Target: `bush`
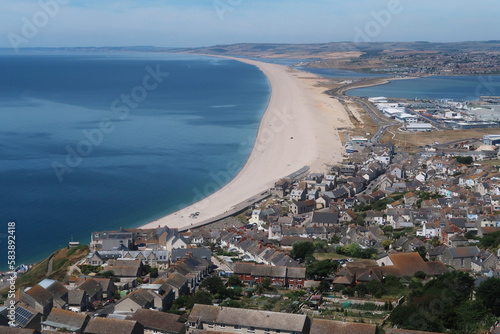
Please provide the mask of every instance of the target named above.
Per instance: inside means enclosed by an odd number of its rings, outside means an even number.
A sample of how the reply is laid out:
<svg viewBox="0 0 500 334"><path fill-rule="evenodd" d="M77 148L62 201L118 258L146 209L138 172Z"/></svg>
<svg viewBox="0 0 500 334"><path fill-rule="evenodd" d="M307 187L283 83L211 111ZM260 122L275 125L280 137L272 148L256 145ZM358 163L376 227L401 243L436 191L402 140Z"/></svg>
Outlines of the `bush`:
<svg viewBox="0 0 500 334"><path fill-rule="evenodd" d="M108 270L108 271L101 272L99 275L102 277L106 278L110 278L110 277L114 276L114 272L112 270Z"/></svg>
<svg viewBox="0 0 500 334"><path fill-rule="evenodd" d="M313 242L307 241L296 241L292 246L292 250L290 254L291 257L297 260L298 259L305 259L307 255L312 255L316 247L315 246Z"/></svg>
<svg viewBox="0 0 500 334"><path fill-rule="evenodd" d="M414 275L414 277L424 280L426 278L426 274L422 271L417 271Z"/></svg>
<svg viewBox="0 0 500 334"><path fill-rule="evenodd" d="M472 163L473 162L473 158L470 156L463 157L459 156L455 157L455 158L457 162L463 164L467 164L467 165Z"/></svg>
<svg viewBox="0 0 500 334"><path fill-rule="evenodd" d="M89 275L91 273L96 273L103 269L99 266L87 265L81 265L80 268L81 273L85 275Z"/></svg>
<svg viewBox="0 0 500 334"><path fill-rule="evenodd" d="M329 291L330 289L330 285L328 281L322 280L319 284L319 288L318 286L319 291L324 292Z"/></svg>
<svg viewBox="0 0 500 334"><path fill-rule="evenodd" d="M239 279L238 275L234 275L230 277L229 277L228 281L228 285L231 286L242 286L244 285L242 281Z"/></svg>
<svg viewBox="0 0 500 334"><path fill-rule="evenodd" d="M158 268L151 268L150 272L150 276L151 278L155 278L158 277Z"/></svg>
<svg viewBox="0 0 500 334"><path fill-rule="evenodd" d="M334 290L335 292L339 292L343 291L346 287L343 285L341 284L336 285L334 286Z"/></svg>
<svg viewBox="0 0 500 334"><path fill-rule="evenodd" d="M344 295L345 295L353 297L355 292L354 288L348 287L346 288L342 291L343 296Z"/></svg>
<svg viewBox="0 0 500 334"><path fill-rule="evenodd" d="M233 300L227 300L229 301L225 301L220 305L223 306L237 308L242 308L243 306L244 305L240 302Z"/></svg>

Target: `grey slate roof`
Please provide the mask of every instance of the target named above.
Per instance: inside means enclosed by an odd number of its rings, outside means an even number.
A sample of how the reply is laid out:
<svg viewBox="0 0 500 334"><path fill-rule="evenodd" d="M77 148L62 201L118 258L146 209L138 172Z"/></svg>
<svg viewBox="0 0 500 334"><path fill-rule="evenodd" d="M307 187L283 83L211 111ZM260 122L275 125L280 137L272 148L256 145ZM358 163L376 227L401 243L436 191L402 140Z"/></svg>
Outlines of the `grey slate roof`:
<svg viewBox="0 0 500 334"><path fill-rule="evenodd" d="M240 325L246 327L250 327L279 330L302 332L305 328L308 320L306 315L281 313L246 309L241 309L226 307L220 307L196 304L193 309L189 317L189 321L196 321L199 319L205 322L212 322L229 325Z"/></svg>
<svg viewBox="0 0 500 334"><path fill-rule="evenodd" d="M471 258L478 254L480 250L477 246L473 246L471 247L465 247L449 248L449 252L453 258Z"/></svg>
<svg viewBox="0 0 500 334"><path fill-rule="evenodd" d="M84 299L84 296L86 292L84 290L80 290L76 289L78 290L72 290L68 291L68 304L71 305L80 305Z"/></svg>
<svg viewBox="0 0 500 334"><path fill-rule="evenodd" d="M47 322L51 322L52 323L61 325L61 327L80 329L83 327L88 317L87 315L74 312L57 308L53 308L47 318Z"/></svg>

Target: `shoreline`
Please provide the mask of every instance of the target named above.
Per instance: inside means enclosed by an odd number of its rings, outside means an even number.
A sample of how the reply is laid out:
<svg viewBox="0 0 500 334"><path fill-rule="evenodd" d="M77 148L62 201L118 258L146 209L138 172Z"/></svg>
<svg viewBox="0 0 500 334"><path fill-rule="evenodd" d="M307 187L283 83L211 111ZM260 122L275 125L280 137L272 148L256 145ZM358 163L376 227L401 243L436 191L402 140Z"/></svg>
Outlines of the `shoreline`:
<svg viewBox="0 0 500 334"><path fill-rule="evenodd" d="M184 230L208 224L229 215L235 210L241 211L255 202L280 179L307 166L311 171L324 172L325 165L341 161L342 145L336 128L341 122L345 126L350 123L346 112L340 103L326 94L324 88L316 85L319 81L327 80L314 74L297 70L281 65L234 57L214 56L238 61L255 66L266 75L271 87L271 95L266 109L262 117L254 145L248 158L238 174L221 188L212 194L183 209L141 226L139 228L155 228L163 225ZM213 171L213 175L226 175L226 171ZM199 212L198 218L190 218L191 213ZM231 162L227 162L229 171Z"/></svg>

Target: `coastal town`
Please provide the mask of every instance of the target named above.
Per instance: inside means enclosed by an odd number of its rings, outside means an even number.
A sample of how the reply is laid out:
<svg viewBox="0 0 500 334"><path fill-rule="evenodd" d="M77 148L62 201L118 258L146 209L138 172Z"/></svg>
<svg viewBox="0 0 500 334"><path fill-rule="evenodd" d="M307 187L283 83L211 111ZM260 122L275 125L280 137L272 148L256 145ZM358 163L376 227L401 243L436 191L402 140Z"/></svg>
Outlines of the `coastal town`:
<svg viewBox="0 0 500 334"><path fill-rule="evenodd" d="M105 1L2 1L0 54L0 211L3 223L0 244L0 334L500 334L500 25L498 0L468 1L254 1L232 0L192 1Z"/></svg>
<svg viewBox="0 0 500 334"><path fill-rule="evenodd" d="M499 156L500 136L486 134L467 143L437 143L423 147L415 152L402 151L392 143L376 143L366 137L351 135L346 143L343 162L329 167L326 171L303 170L298 174L276 181L263 198L232 216L201 226L178 229L165 226L92 232L90 245L69 244L64 257L81 254L75 264L57 265L60 256L56 254L48 261L48 275L40 280L24 280L35 268L17 278L24 285L5 300L0 312L0 323L1 333L149 333L335 333L410 333L406 329L422 330L411 333L442 333L451 328L461 333L493 329L499 310L495 300L500 287L500 173L493 163ZM384 99L371 99L383 117L404 119L406 125L413 118ZM446 315L450 308L466 321L447 322ZM431 317L428 313L435 297L442 305ZM442 300L438 286L452 293L450 299ZM199 212L189 218L195 221ZM56 269L64 273L54 276ZM417 297L427 295L428 301Z"/></svg>

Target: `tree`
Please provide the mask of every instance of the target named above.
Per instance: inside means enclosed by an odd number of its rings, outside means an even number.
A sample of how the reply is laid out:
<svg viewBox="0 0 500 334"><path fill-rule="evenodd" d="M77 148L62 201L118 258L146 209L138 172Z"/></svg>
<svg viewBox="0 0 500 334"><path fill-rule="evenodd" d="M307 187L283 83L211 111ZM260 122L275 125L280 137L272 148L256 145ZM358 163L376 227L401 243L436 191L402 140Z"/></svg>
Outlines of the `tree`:
<svg viewBox="0 0 500 334"><path fill-rule="evenodd" d="M436 247L440 245L441 243L438 237L433 237L431 241L431 245L434 247Z"/></svg>
<svg viewBox="0 0 500 334"><path fill-rule="evenodd" d="M151 268L150 272L148 273L150 273L150 277L153 278L159 277L158 276L158 268L154 267L155 268Z"/></svg>
<svg viewBox="0 0 500 334"><path fill-rule="evenodd" d="M345 288L342 292L342 294L353 297L354 295L355 290L353 288L349 287Z"/></svg>
<svg viewBox="0 0 500 334"><path fill-rule="evenodd" d="M344 285L340 284L336 284L335 286L334 284L334 290L335 292L339 292L343 291L346 287Z"/></svg>
<svg viewBox="0 0 500 334"><path fill-rule="evenodd" d="M372 295L379 293L380 296L386 294L386 290L384 286L380 281L376 280L374 280L367 282L365 285L366 288L368 293Z"/></svg>
<svg viewBox="0 0 500 334"><path fill-rule="evenodd" d="M488 311L480 301L476 300L477 301L467 301L463 303L457 308L455 320L456 326L460 333L466 334L470 334L477 333L481 329L483 321L488 318Z"/></svg>
<svg viewBox="0 0 500 334"><path fill-rule="evenodd" d="M328 247L328 242L325 240L324 240L317 238L314 242L315 248L319 250L326 250Z"/></svg>
<svg viewBox="0 0 500 334"><path fill-rule="evenodd" d="M427 252L425 246L420 246L416 248L416 252L418 252L420 256L421 256L424 261L428 261L427 257L425 256L427 256Z"/></svg>
<svg viewBox="0 0 500 334"><path fill-rule="evenodd" d="M221 278L217 276L213 276L205 279L201 282L200 287L207 290L207 291L213 295L217 293L219 293L223 292L224 288L225 288Z"/></svg>
<svg viewBox="0 0 500 334"><path fill-rule="evenodd" d="M272 282L271 278L267 277L265 277L262 282L262 285L265 290L269 290L271 287Z"/></svg>
<svg viewBox="0 0 500 334"><path fill-rule="evenodd" d="M336 262L331 261L327 259L328 260L317 261L307 265L306 270L307 277L314 279L322 279L329 276L330 274L334 273L337 269L339 264Z"/></svg>
<svg viewBox="0 0 500 334"><path fill-rule="evenodd" d="M238 275L234 275L230 277L229 277L228 281L228 285L231 286L243 286L243 284L241 280L239 279Z"/></svg>
<svg viewBox="0 0 500 334"><path fill-rule="evenodd" d="M319 284L318 288L320 292L325 292L330 290L330 285L328 281L322 280Z"/></svg>
<svg viewBox="0 0 500 334"><path fill-rule="evenodd" d="M463 157L459 156L455 157L455 158L457 162L463 164L467 164L467 165L472 163L473 162L473 158L470 156Z"/></svg>
<svg viewBox="0 0 500 334"><path fill-rule="evenodd" d="M422 271L417 271L416 273L415 271L414 277L424 280L426 278L426 274Z"/></svg>
<svg viewBox="0 0 500 334"><path fill-rule="evenodd" d="M367 289L365 284L358 284L357 286L356 284L355 290L357 293L358 297L363 298L368 293L368 289Z"/></svg>
<svg viewBox="0 0 500 334"><path fill-rule="evenodd" d="M477 289L476 296L477 300L479 301L496 316L500 316L500 279L491 277L487 279L481 283Z"/></svg>
<svg viewBox="0 0 500 334"><path fill-rule="evenodd" d="M500 244L500 231L496 231L496 232L491 233L484 237L482 239L480 242L480 246L484 247L485 248L497 248Z"/></svg>
<svg viewBox="0 0 500 334"><path fill-rule="evenodd" d="M393 226L387 225L383 227L382 230L386 236L388 236L392 235L392 234L394 230Z"/></svg>
<svg viewBox="0 0 500 334"><path fill-rule="evenodd" d="M393 324L405 329L424 330L434 332L442 332L447 329L454 333L468 333L461 329L462 324L457 319L461 317L461 313L466 312L467 308L465 304L469 303L474 285L474 278L466 273L458 271L454 271L443 274L431 281L424 286L415 286L411 284L416 290L411 293L407 303L399 306L391 313L389 319ZM477 309L476 306L468 319L471 321L477 321ZM468 328L472 328L476 325L471 323L464 327ZM388 280L389 275L386 279L386 285Z"/></svg>
<svg viewBox="0 0 500 334"><path fill-rule="evenodd" d="M339 243L341 239L340 236L335 235L331 237L330 242L332 244L337 244Z"/></svg>
<svg viewBox="0 0 500 334"><path fill-rule="evenodd" d="M186 306L190 309L196 304L212 305L212 297L208 292L199 290L195 293L189 300Z"/></svg>
<svg viewBox="0 0 500 334"><path fill-rule="evenodd" d="M382 246L383 244L385 250L388 250L391 244L391 241L387 239L386 241L385 239L382 243Z"/></svg>
<svg viewBox="0 0 500 334"><path fill-rule="evenodd" d="M359 257L365 259L376 259L377 257L377 250L373 248L366 248L368 249L361 250L361 251L357 257Z"/></svg>
<svg viewBox="0 0 500 334"><path fill-rule="evenodd" d="M307 255L311 255L314 253L315 247L314 243L309 241L298 241L293 244L291 254L290 252L291 257L297 260L298 259L305 259Z"/></svg>
<svg viewBox="0 0 500 334"><path fill-rule="evenodd" d="M355 255L357 255L361 252L361 248L359 244L355 243L350 243L346 248L346 253L350 256L355 257L359 257Z"/></svg>

